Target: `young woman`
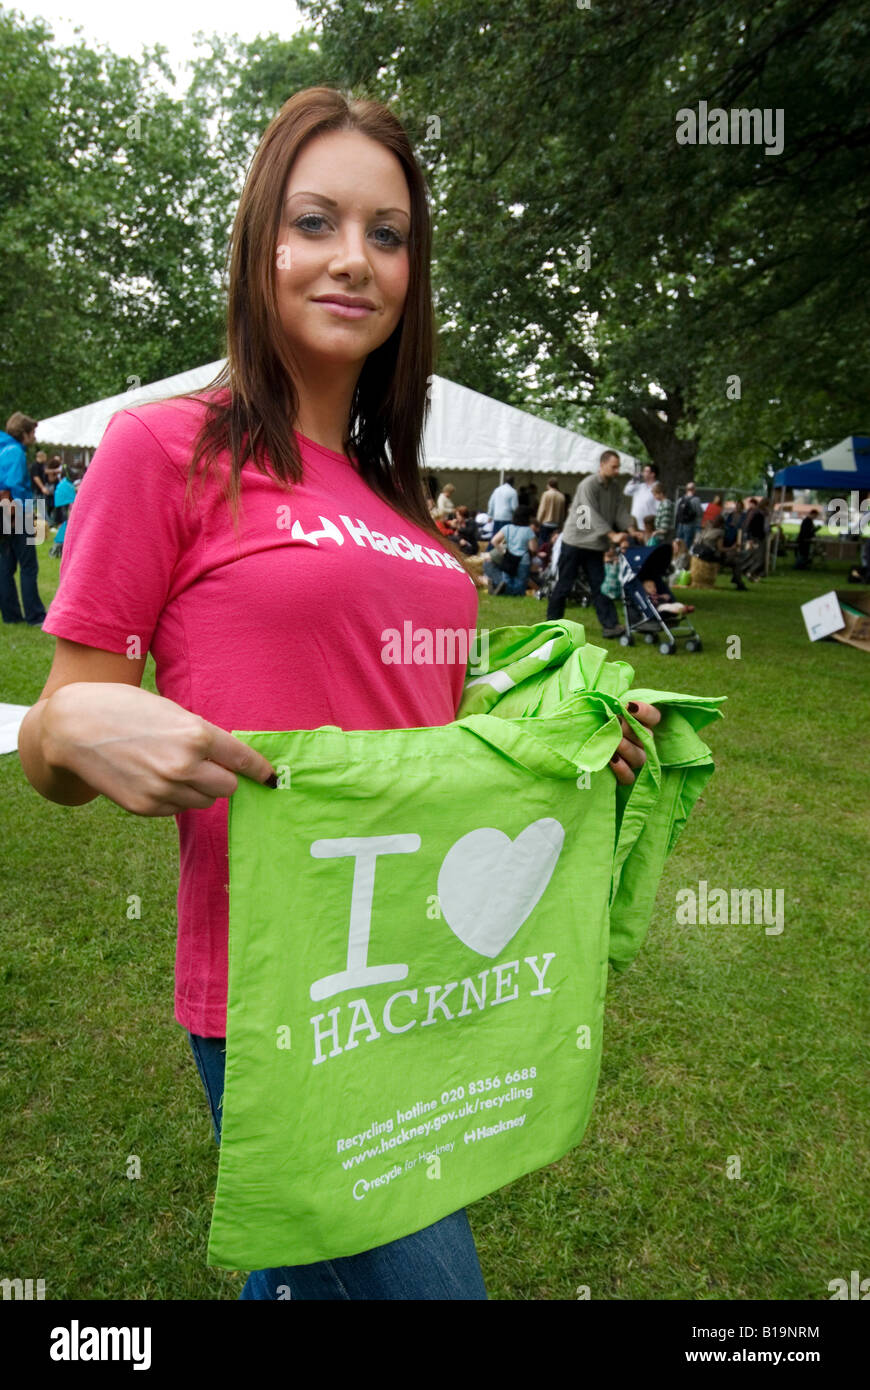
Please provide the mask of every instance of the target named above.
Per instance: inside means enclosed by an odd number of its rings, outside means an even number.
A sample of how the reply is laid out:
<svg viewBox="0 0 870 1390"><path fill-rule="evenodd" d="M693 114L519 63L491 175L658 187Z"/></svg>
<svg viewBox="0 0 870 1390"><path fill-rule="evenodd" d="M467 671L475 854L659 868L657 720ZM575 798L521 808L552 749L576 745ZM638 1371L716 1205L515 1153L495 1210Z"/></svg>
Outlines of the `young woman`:
<svg viewBox="0 0 870 1390"><path fill-rule="evenodd" d="M404 131L389 109L320 86L294 94L267 128L248 174L231 237L226 368L206 392L121 411L112 418L85 476L69 521L60 584L44 629L58 638L49 680L22 724L18 750L27 778L44 797L78 806L102 793L136 816L175 815L180 839L175 1017L188 1033L219 1140L226 1025L228 909L227 811L239 775L278 785L271 765L228 730L308 729L329 723L348 729L434 726L455 719L466 671L460 664L386 665L381 660L383 630L410 619L416 627L476 627L477 589L455 547L446 545L430 518L419 462L434 342L430 276L430 225L425 183ZM255 1271L240 1297L274 1300L283 1284L295 1299L485 1299L486 1294L467 1216L460 1210L426 1229L361 1254L299 1267ZM626 736L612 766L618 781L629 783L646 755ZM139 688L148 650L155 656L158 696ZM637 715L651 728L659 711L641 704Z"/></svg>

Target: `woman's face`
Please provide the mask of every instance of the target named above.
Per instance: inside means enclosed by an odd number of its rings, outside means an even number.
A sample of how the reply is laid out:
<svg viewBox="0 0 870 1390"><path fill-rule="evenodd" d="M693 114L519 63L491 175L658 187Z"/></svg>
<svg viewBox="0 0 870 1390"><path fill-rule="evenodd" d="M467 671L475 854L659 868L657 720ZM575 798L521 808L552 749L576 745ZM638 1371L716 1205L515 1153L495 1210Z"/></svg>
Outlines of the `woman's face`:
<svg viewBox="0 0 870 1390"><path fill-rule="evenodd" d="M401 164L386 147L356 131L323 133L309 141L299 153L288 178L276 257L276 288L281 325L299 364L362 364L367 356L389 338L403 314L409 279L410 196ZM320 301L329 296L364 299L372 307L348 313Z"/></svg>

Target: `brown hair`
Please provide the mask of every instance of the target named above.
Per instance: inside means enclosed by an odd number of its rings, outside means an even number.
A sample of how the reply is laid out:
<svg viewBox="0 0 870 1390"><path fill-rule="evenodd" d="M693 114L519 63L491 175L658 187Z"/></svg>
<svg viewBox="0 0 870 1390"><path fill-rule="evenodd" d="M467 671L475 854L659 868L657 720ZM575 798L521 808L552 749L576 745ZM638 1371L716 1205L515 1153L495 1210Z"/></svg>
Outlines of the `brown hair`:
<svg viewBox="0 0 870 1390"><path fill-rule="evenodd" d="M301 481L304 470L293 429L299 406L290 348L281 332L275 285L276 251L288 175L303 145L313 137L332 131L359 131L391 151L401 163L410 194L409 283L403 315L389 339L366 358L357 383L346 428L345 450L354 449L361 477L376 495L443 546L445 538L432 521L420 468L421 440L429 404L427 392L434 365L435 335L430 276L431 226L426 183L405 131L389 107L324 86L300 90L283 105L265 131L250 166L235 218L229 249L226 365L204 390L221 393L208 405L188 472L188 496L201 462L205 476L222 450L231 452L230 484L223 487L237 526L241 468L249 458L260 472L267 472L266 455L274 477L285 486ZM459 549L450 549L470 575Z"/></svg>
<svg viewBox="0 0 870 1390"><path fill-rule="evenodd" d="M25 434L36 428L39 422L31 417L21 412L14 412L6 422L5 432L20 442Z"/></svg>

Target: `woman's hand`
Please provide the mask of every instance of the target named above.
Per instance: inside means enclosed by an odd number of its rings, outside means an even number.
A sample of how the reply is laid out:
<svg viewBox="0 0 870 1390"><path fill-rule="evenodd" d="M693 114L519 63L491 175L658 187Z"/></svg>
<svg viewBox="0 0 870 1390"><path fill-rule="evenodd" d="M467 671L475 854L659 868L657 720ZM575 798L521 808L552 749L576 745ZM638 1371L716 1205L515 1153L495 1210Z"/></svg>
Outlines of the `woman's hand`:
<svg viewBox="0 0 870 1390"><path fill-rule="evenodd" d="M642 767L646 760L646 753L625 719L621 717L620 721L624 736L611 759L610 766L618 782L624 785L631 785L635 779L635 769ZM661 710L645 702L630 702L627 707L636 720L649 729L653 729L661 720Z"/></svg>
<svg viewBox="0 0 870 1390"><path fill-rule="evenodd" d="M237 773L262 783L275 774L268 760L242 740L168 699L124 682L73 682L56 690L48 699L43 724L43 752L47 765L70 772L129 812L145 816L165 816L189 809L210 808L219 797L231 795L238 786Z"/></svg>

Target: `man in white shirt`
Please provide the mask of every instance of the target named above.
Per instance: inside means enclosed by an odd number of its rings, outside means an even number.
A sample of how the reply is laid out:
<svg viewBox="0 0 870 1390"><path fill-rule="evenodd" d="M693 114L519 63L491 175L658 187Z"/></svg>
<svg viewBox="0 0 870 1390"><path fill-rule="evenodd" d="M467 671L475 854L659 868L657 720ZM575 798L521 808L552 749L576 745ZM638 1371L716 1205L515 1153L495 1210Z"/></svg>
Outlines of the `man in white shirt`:
<svg viewBox="0 0 870 1390"><path fill-rule="evenodd" d="M496 487L490 497L487 507L487 514L493 518L493 527L491 535L496 535L502 527L511 523L514 511L519 503L518 495L513 485L513 476L508 476L503 483ZM492 549L491 541L487 548Z"/></svg>
<svg viewBox="0 0 870 1390"><path fill-rule="evenodd" d="M645 518L650 515L655 516L657 503L652 491L653 486L658 480L659 470L655 463L644 466L642 475L631 480L625 485L624 494L632 498L631 511L638 530L642 532Z"/></svg>

